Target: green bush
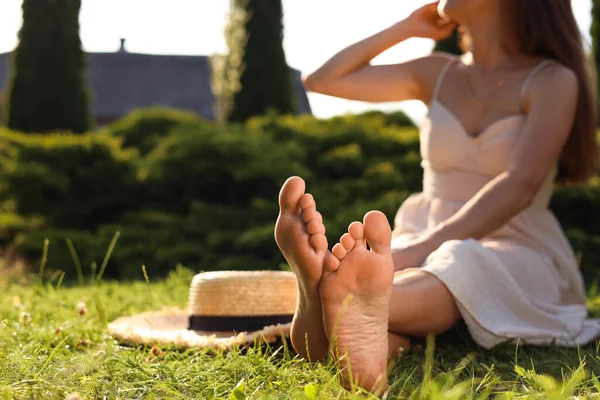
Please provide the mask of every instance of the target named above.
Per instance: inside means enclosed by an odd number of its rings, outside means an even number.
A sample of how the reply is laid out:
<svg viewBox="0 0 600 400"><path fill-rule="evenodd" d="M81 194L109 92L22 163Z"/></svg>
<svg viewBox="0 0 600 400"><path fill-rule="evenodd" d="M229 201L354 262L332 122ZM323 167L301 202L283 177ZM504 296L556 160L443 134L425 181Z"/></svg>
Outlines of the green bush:
<svg viewBox="0 0 600 400"><path fill-rule="evenodd" d="M381 119L384 125L402 127L415 127L415 122L402 111L398 111L387 113L380 111L368 111L361 114L359 114L355 117L370 120L377 119Z"/></svg>
<svg viewBox="0 0 600 400"><path fill-rule="evenodd" d="M576 229L593 234L600 234L600 186L596 185L590 185L586 186L577 186L560 188L556 190L551 203L551 208L554 212L565 228L571 228Z"/></svg>
<svg viewBox="0 0 600 400"><path fill-rule="evenodd" d="M187 212L192 203L197 200L221 205L246 206L255 198L270 197L276 194L282 182L291 175L298 174L307 175L311 172L306 166L307 160L304 151L292 141L278 143L259 131L250 131L236 125L231 125L227 129L215 126L209 129L199 130L191 126L183 126L175 130L146 158L142 174L146 179L149 200L155 207L179 213Z"/></svg>
<svg viewBox="0 0 600 400"><path fill-rule="evenodd" d="M5 109L4 100L2 95L0 92L0 126L4 126L5 124L5 118L6 120L5 114L4 107Z"/></svg>
<svg viewBox="0 0 600 400"><path fill-rule="evenodd" d="M175 127L182 124L192 124L200 128L209 122L201 118L195 113L162 107L153 107L151 108L134 110L123 118L112 124L109 129L115 136L123 138L123 146L137 148L143 156L155 148L161 138L165 136Z"/></svg>
<svg viewBox="0 0 600 400"><path fill-rule="evenodd" d="M308 191L314 194L326 224L331 247L346 230L350 222L362 219L365 213L374 209L382 210L392 222L397 209L410 194L421 190L422 172L420 165L418 134L415 128L399 128L376 114L370 116L346 116L323 121L310 117L263 117L251 119L244 125L218 126L204 121L179 123L164 131L154 149L139 160L135 149L121 149L121 138L102 133L82 135L26 136L0 130L0 166L5 172L0 178L0 243L14 246L37 266L45 238L50 239L48 270L61 269L67 272L67 279L76 277L75 266L65 240L71 238L86 272L94 261L99 268L115 231L121 233L105 272L106 277L125 279L142 279L142 264L151 277L164 276L180 262L196 271L236 269L280 269L284 262L272 236L278 211L277 198L280 187L289 176L300 175L306 179ZM551 205L582 262L586 279L590 283L600 278L597 266L600 262L600 184L558 189Z"/></svg>
<svg viewBox="0 0 600 400"><path fill-rule="evenodd" d="M0 143L13 148L13 153L2 162L3 170L2 186L6 197L15 202L15 212L26 217L42 217L45 227L60 229L95 229L99 224L119 220L122 213L137 206L141 189L137 179L137 152L121 150L120 140L112 137L105 133L90 133L82 135L60 134L43 135L21 134L2 131L0 135Z"/></svg>
<svg viewBox="0 0 600 400"><path fill-rule="evenodd" d="M587 186L564 187L556 190L551 203L551 208L559 220L581 263L586 282L591 283L600 280L600 270L598 266L600 262L600 186L594 183Z"/></svg>

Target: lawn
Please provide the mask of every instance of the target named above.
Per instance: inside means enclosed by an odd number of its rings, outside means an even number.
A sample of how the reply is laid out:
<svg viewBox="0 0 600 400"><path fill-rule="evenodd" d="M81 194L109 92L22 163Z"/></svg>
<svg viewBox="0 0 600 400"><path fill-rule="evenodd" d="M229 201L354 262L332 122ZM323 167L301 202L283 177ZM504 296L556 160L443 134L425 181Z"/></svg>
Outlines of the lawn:
<svg viewBox="0 0 600 400"><path fill-rule="evenodd" d="M330 362L310 363L297 359L289 345L218 354L207 351L191 350L184 352L152 348L132 348L119 345L106 331L106 324L116 317L167 306L185 306L192 272L183 268L174 271L163 281L126 283L85 281L83 285L61 283L61 277L32 275L26 284L9 282L0 267L0 398L109 399L165 398L248 399L276 398L327 399L366 398L358 389L351 393L345 392L337 383L334 366ZM600 389L600 352L596 345L580 349L534 348L509 345L490 351L484 351L471 342L463 330L458 329L453 333L436 339L436 343L409 349L391 368L390 380L392 384L388 398L452 399L457 398L545 398L558 399L595 397ZM590 307L596 314L600 309L600 296L590 295Z"/></svg>

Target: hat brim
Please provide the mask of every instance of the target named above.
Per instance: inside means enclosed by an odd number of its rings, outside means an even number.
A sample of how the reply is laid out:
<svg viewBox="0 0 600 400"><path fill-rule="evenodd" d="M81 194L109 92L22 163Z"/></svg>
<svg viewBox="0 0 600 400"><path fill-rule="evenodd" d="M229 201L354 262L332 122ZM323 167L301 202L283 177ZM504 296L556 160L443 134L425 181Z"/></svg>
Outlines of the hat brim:
<svg viewBox="0 0 600 400"><path fill-rule="evenodd" d="M108 325L108 329L111 335L120 342L130 345L161 346L172 346L178 349L205 348L224 351L242 346L258 345L274 343L283 337L289 337L291 323L269 326L254 332L202 332L188 330L188 313L180 309L170 309L157 312L149 312L128 317L119 318Z"/></svg>

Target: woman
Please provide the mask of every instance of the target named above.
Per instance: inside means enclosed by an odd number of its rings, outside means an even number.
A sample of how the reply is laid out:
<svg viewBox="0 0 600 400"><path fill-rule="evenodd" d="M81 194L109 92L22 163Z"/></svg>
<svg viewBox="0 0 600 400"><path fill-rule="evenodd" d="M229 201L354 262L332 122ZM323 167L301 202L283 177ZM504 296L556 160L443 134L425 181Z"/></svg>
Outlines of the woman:
<svg viewBox="0 0 600 400"><path fill-rule="evenodd" d="M347 385L353 379L368 390L385 389L387 356L410 344L409 338L443 333L463 318L474 340L487 349L515 338L534 345L556 343L568 346L589 342L600 334L600 325L586 318L584 287L576 259L548 205L555 182L585 182L596 170L595 113L581 40L569 0L447 0L425 6L397 24L341 51L304 81L308 90L344 98L373 102L421 100L430 106L421 131L424 183L423 192L410 197L398 211L393 234L383 213L369 212L362 223L355 222L329 253L322 217L300 178L289 178L279 195L281 210L275 232L277 243L299 279L299 301L290 336L299 355L313 360L325 357L332 343ZM413 36L439 40L450 35L458 23L469 33L470 51L466 58L437 54L396 65L372 66L368 62L385 50Z"/></svg>

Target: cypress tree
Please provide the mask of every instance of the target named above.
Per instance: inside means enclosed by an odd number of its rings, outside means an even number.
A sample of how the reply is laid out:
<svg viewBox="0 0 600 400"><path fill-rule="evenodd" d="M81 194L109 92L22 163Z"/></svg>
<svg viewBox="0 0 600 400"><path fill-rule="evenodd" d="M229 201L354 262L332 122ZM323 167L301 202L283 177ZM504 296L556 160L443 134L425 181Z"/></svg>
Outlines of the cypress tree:
<svg viewBox="0 0 600 400"><path fill-rule="evenodd" d="M236 5L244 7L247 14L245 21L245 37L240 40L247 40L243 52L239 91L233 95L233 104L228 120L239 122L244 121L251 117L264 114L271 111L283 114L295 113L296 108L292 75L287 63L283 47L283 12L281 0L232 0Z"/></svg>
<svg viewBox="0 0 600 400"><path fill-rule="evenodd" d="M246 25L248 18L247 10L237 2L232 1L227 25L225 29L225 36L226 42L229 52L227 55L214 55L210 58L210 62L212 71L211 80L211 86L214 97L214 114L218 122L225 123L229 117L231 113L233 105L233 97L241 89L240 80L243 69L244 48L247 42Z"/></svg>
<svg viewBox="0 0 600 400"><path fill-rule="evenodd" d="M6 91L7 97L5 102L6 124L10 129L27 132L48 132L61 130L82 133L89 129L90 120L89 101L89 93L86 74L86 57L83 51L79 34L79 15L81 0L23 0L22 6L23 16L22 26L19 32L19 43L12 55L11 72Z"/></svg>
<svg viewBox="0 0 600 400"><path fill-rule="evenodd" d="M458 33L458 28L449 37L440 41L436 42L434 49L434 51L439 52L444 52L458 55L462 55L463 52L460 46L460 37Z"/></svg>

